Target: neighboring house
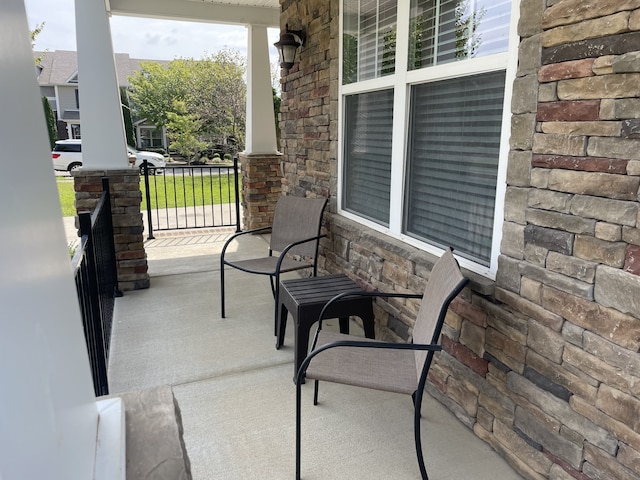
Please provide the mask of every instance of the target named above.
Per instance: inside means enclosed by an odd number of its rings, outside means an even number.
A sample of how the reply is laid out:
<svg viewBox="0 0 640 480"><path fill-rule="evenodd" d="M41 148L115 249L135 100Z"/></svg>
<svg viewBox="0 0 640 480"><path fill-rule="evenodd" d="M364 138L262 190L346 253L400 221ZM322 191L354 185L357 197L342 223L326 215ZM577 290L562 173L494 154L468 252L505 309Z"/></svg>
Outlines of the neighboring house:
<svg viewBox="0 0 640 480"><path fill-rule="evenodd" d="M73 138L81 138L81 125L78 89L79 83L77 56L76 52L70 51L57 50L52 52L34 52L34 57L41 57L41 62L37 65L38 81L42 95L48 98L55 115L58 127L58 134L60 139ZM137 119L133 118L137 148L167 148L165 128L158 129L144 119ZM164 61L148 60L130 58L128 54L122 53L115 53L118 86L129 88L128 77L140 69L140 62L151 61L162 63L168 63Z"/></svg>

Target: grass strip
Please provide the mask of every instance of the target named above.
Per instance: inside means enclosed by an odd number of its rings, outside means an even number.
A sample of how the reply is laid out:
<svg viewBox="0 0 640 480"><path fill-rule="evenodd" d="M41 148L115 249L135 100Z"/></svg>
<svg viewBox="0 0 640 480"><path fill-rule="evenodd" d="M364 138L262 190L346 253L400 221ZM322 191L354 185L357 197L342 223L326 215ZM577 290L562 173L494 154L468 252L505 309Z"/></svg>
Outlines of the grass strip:
<svg viewBox="0 0 640 480"><path fill-rule="evenodd" d="M172 175L163 176L159 175L149 177L151 204L153 208L165 208L186 207L206 205L217 205L221 203L235 203L235 187L232 176L222 175L196 175L192 176ZM63 216L74 216L76 213L74 204L75 198L73 179L66 177L57 177L57 184L61 206ZM140 187L142 194L141 210L147 210L144 177L141 177Z"/></svg>

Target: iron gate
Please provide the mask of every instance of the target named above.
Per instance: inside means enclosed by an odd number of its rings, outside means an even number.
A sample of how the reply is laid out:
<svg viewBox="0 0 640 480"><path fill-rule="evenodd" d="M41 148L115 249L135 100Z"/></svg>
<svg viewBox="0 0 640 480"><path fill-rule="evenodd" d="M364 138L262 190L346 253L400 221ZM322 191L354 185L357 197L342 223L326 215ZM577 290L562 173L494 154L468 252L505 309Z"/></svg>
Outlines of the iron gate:
<svg viewBox="0 0 640 480"><path fill-rule="evenodd" d="M148 229L148 239L154 239L153 232L161 230L191 229L228 226L236 226L236 231L240 231L240 212L238 162L237 156L231 165L190 165L168 166L162 169L155 170L144 162L142 167L145 195Z"/></svg>

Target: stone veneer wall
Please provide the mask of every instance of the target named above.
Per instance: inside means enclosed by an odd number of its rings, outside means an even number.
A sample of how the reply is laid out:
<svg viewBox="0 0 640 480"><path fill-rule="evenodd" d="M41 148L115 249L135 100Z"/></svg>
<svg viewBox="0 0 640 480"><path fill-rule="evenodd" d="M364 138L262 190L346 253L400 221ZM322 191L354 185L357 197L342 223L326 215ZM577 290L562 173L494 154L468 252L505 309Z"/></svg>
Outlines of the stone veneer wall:
<svg viewBox="0 0 640 480"><path fill-rule="evenodd" d="M280 118L281 144L284 155L284 177L282 187L285 194L307 197L328 197L335 189L337 178L337 146L338 64L339 0L281 0L282 15L281 20L282 30L287 23L290 29L305 29L307 38L304 46L299 48L294 66L281 77L282 101ZM333 208L330 203L328 210Z"/></svg>
<svg viewBox="0 0 640 480"><path fill-rule="evenodd" d="M640 0L561 0L523 1L520 61L512 105L513 121L504 232L496 298L521 318L517 334L510 338L500 359L507 367L507 392L515 403L512 430L538 452L539 461L527 461L530 470L552 478L640 479L640 297L640 216L639 211L640 161L640 98Z"/></svg>
<svg viewBox="0 0 640 480"><path fill-rule="evenodd" d="M241 167L242 184L241 201L243 208L242 228L246 230L259 228L268 226L272 224L275 205L282 191L281 155L261 155L255 154L247 155L240 152L239 156Z"/></svg>
<svg viewBox="0 0 640 480"><path fill-rule="evenodd" d="M498 275L495 283L473 277L471 285L452 304L443 333L443 348L431 369L429 391L529 479L640 479L640 218L638 198L640 171L640 0L521 0L519 63L514 90L504 226ZM298 63L283 79L282 129L285 160L285 188L291 192L335 194L337 166L337 116L338 2L283 0L281 23L296 29L305 25L310 34ZM435 259L426 253L337 215L326 215L329 240L323 243L322 269L327 273L345 272L366 287L400 291L420 291ZM376 305L377 337L408 340L417 305L413 302Z"/></svg>
<svg viewBox="0 0 640 480"><path fill-rule="evenodd" d="M76 199L75 204L77 211L93 211L102 193L102 177L108 177L111 195L115 250L116 254L118 285L120 290L124 291L148 288L150 284L143 234L144 229L142 214L140 208L142 198L138 168L131 168L115 170L94 170L83 168L73 172L75 195Z"/></svg>

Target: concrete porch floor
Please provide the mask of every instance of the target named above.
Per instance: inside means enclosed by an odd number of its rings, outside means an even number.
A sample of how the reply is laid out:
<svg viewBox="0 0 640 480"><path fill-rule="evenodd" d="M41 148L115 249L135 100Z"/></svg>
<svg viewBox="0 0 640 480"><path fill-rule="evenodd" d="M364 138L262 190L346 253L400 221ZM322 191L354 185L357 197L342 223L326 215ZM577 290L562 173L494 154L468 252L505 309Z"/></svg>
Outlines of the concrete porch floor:
<svg viewBox="0 0 640 480"><path fill-rule="evenodd" d="M116 303L109 369L111 393L135 391L163 385L170 385L180 409L186 447L194 480L293 479L295 470L295 387L293 383L293 343L291 318L284 348L276 351L273 330L273 301L268 279L227 269L227 319L220 318L219 279L219 253L229 231L208 231L172 236L161 234L146 243L151 281L151 289L125 293ZM320 388L319 406L313 407L311 383L303 388L302 473L303 479L420 479L413 442L412 401L408 396L324 383ZM433 398L425 394L422 427L425 461L431 480L508 480L521 478L508 464ZM261 255L267 250L267 240L259 236L244 237L241 246L246 255Z"/></svg>

